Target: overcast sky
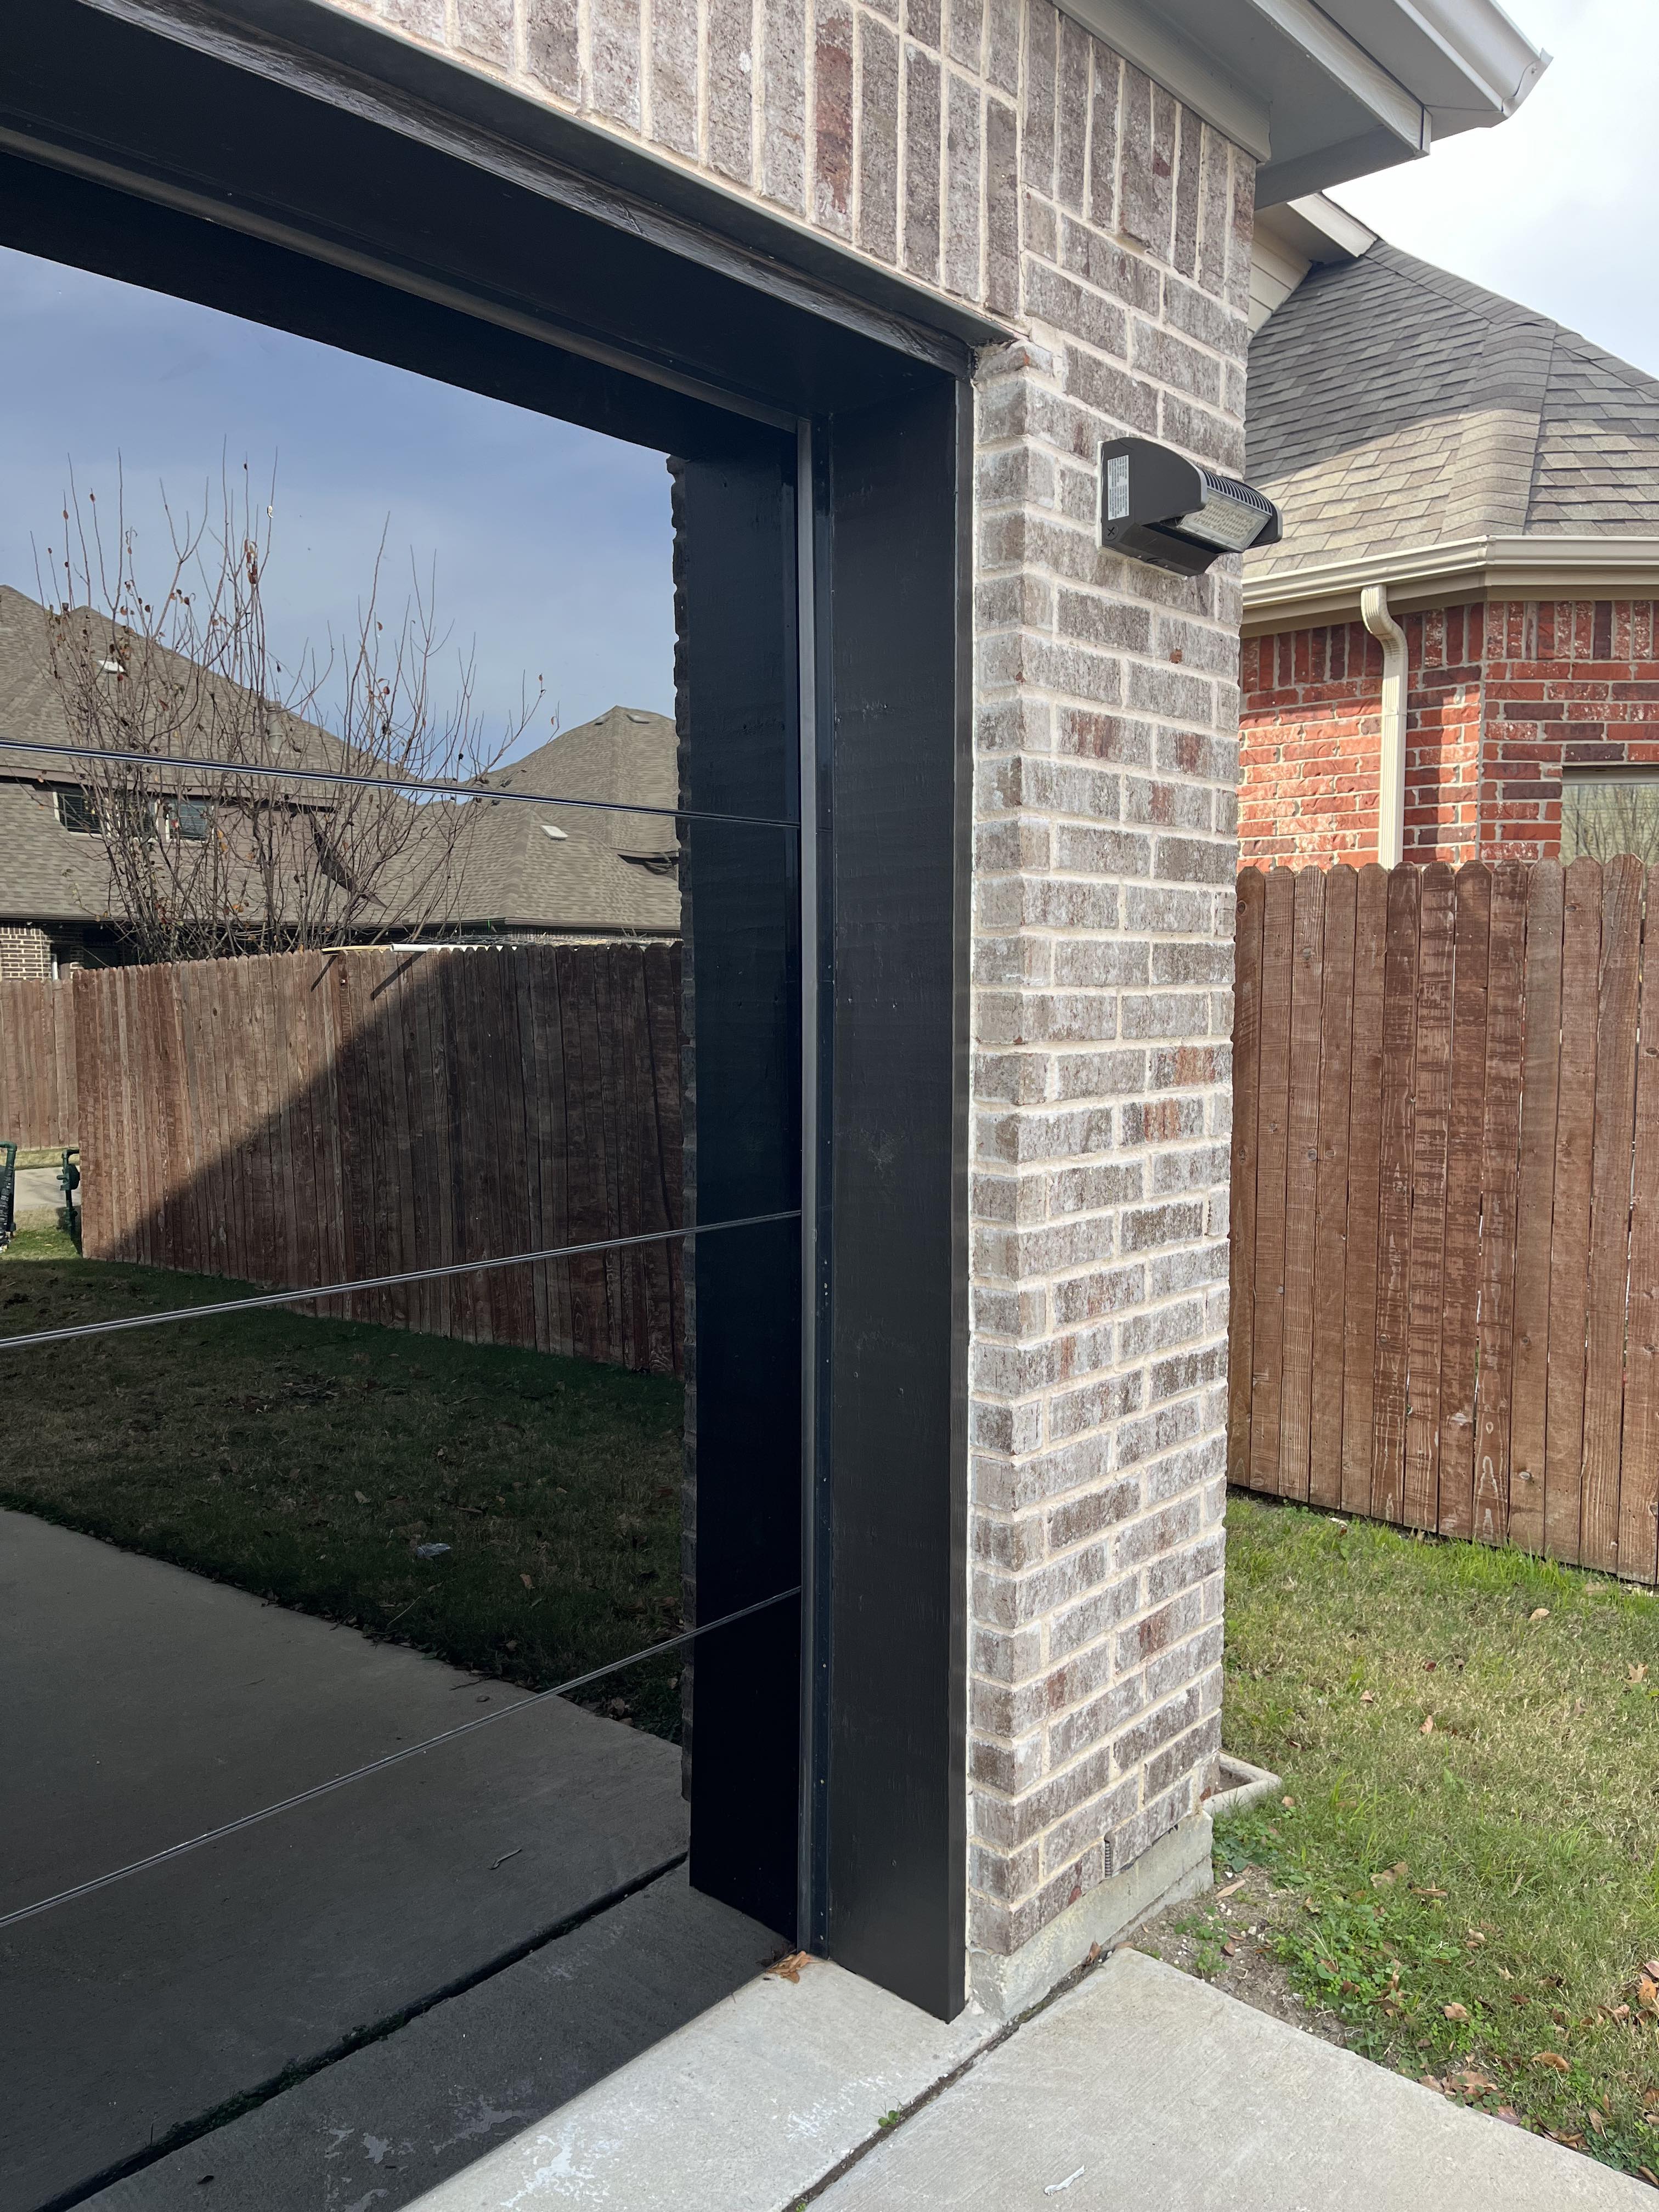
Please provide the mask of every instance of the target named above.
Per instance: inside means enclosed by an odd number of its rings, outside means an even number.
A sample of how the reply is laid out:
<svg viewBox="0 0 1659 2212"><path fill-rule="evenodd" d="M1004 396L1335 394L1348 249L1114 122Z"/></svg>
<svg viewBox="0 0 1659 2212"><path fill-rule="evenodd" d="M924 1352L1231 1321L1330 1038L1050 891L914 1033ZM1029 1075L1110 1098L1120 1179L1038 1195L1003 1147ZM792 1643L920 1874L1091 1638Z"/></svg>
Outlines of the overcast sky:
<svg viewBox="0 0 1659 2212"><path fill-rule="evenodd" d="M554 709L567 729L616 703L672 712L673 639L668 480L663 456L194 305L0 248L0 580L37 596L32 542L59 545L67 468L107 512L119 478L139 534L140 579L164 573L168 552L158 491L199 516L204 485L219 483L222 457L276 487L274 539L265 598L283 659L349 619L386 531L389 599L402 610L414 558L425 579L435 558L437 613L453 634L446 669L477 643L475 701L491 735L517 713L522 681L546 694L528 744L545 738Z"/></svg>
<svg viewBox="0 0 1659 2212"><path fill-rule="evenodd" d="M1528 38L1555 58L1519 112L1498 126L1443 141L1426 160L1335 188L1330 195L1401 247L1542 312L1649 372L1659 375L1659 288L1654 278L1659 205L1659 0L1507 0L1508 11Z"/></svg>

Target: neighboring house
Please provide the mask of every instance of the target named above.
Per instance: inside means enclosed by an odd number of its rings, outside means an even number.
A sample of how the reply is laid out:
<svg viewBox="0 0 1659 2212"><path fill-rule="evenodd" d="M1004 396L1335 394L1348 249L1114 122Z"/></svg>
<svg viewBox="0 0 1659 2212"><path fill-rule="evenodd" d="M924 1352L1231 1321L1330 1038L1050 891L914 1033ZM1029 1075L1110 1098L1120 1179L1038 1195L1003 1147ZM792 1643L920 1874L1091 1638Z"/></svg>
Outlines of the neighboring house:
<svg viewBox="0 0 1659 2212"><path fill-rule="evenodd" d="M1401 856L1415 862L1659 851L1659 382L1547 319L1401 252L1325 200L1312 198L1263 212L1255 245L1247 472L1283 507L1283 543L1245 561L1241 855L1256 864L1376 860L1385 836L1384 644L1362 621L1361 592L1380 586L1373 623L1402 631L1406 666Z"/></svg>
<svg viewBox="0 0 1659 2212"><path fill-rule="evenodd" d="M0 737L42 746L40 753L0 752L0 980L49 976L64 966L106 963L125 957L113 888L93 796L75 778L73 764L44 749L76 741L46 663L45 611L25 594L0 585ZM411 928L411 933L473 939L523 935L672 937L679 928L677 824L665 815L485 801L470 803L453 853L455 888L441 930ZM678 801L677 734L670 717L617 707L483 781L494 788L672 810ZM398 933L399 882L415 890L431 867L418 834L398 860L360 935ZM336 771L351 765L344 745L324 728L288 715L283 750L299 768ZM161 835L190 836L205 829L209 786L198 779L167 807ZM313 811L324 834L331 807L326 787L295 785L283 801Z"/></svg>
<svg viewBox="0 0 1659 2212"><path fill-rule="evenodd" d="M483 780L492 790L590 802L580 805L538 807L495 799L477 803L464 854L459 928L468 936L485 933L672 937L680 927L678 826L671 811L679 804L678 733L672 717L615 706ZM592 802L614 802L614 812Z"/></svg>
<svg viewBox="0 0 1659 2212"><path fill-rule="evenodd" d="M698 951L696 1307L688 1397L696 1426L694 1570L702 1618L773 1588L799 1604L699 1651L690 1881L946 2019L968 2000L1014 2018L1158 1905L1208 1885L1221 1724L1238 563L1184 580L1101 546L1101 446L1133 430L1231 476L1243 469L1249 241L1255 211L1370 172L1513 112L1544 64L1492 0L938 0L794 8L615 3L81 5L38 0L8 21L9 165L33 164L15 219L39 252L75 255L676 454L676 629L691 786L714 763L712 811L779 813L778 744L802 768L799 964L766 965L739 902L710 902ZM757 2140L773 2107L741 2081Z"/></svg>

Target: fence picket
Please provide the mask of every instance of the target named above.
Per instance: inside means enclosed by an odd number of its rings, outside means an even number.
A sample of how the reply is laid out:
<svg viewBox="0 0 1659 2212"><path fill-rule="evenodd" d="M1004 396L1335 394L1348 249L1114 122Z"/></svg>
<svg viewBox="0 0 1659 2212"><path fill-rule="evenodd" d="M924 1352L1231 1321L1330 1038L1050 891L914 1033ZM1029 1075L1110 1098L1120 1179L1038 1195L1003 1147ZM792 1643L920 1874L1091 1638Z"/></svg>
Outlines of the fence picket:
<svg viewBox="0 0 1659 2212"><path fill-rule="evenodd" d="M1443 1249L1444 1308L1440 1357L1440 1469L1437 1527L1443 1534L1466 1538L1473 1533L1476 1358L1488 1003L1492 879L1489 869L1475 862L1457 871L1449 1107Z"/></svg>
<svg viewBox="0 0 1659 2212"><path fill-rule="evenodd" d="M1394 1521L1402 1516L1409 1317L1413 1066L1419 983L1419 882L1416 872L1400 868L1389 875L1382 1023L1382 1104L1379 1148L1378 1265L1372 1413L1373 1447L1370 1510L1376 1516Z"/></svg>
<svg viewBox="0 0 1659 2212"><path fill-rule="evenodd" d="M1554 1214L1551 1244L1549 1373L1546 1433L1545 1511L1547 1548L1555 1558L1575 1561L1580 1557L1589 1268L1595 1113L1596 1032L1601 958L1601 869L1596 861L1581 857L1565 871L1560 1062Z"/></svg>
<svg viewBox="0 0 1659 2212"><path fill-rule="evenodd" d="M1380 1186L1382 1041L1389 878L1382 867L1372 863L1360 872L1356 884L1352 1059L1350 1070L1349 1182L1343 1338L1343 1407L1341 1505L1345 1512L1370 1510Z"/></svg>
<svg viewBox="0 0 1659 2212"><path fill-rule="evenodd" d="M1229 1396L1227 1461L1229 1480L1238 1485L1249 1480L1251 1388L1254 1334L1257 1129L1261 1044L1262 935L1265 880L1260 870L1248 869L1239 876L1236 913L1234 1079L1231 1184Z"/></svg>
<svg viewBox="0 0 1659 2212"><path fill-rule="evenodd" d="M1412 1176L1403 1506L1407 1524L1428 1529L1437 1526L1445 1279L1444 1267L1449 1127L1455 904L1455 876L1444 863L1423 868L1419 885L1418 1000L1411 1139Z"/></svg>
<svg viewBox="0 0 1659 2212"><path fill-rule="evenodd" d="M1254 1400L1250 1448L1250 1486L1274 1494L1279 1489L1284 1319L1286 1151L1289 1104L1294 875L1277 867L1267 875L1264 901L1262 971L1263 1017L1259 1079L1255 1316L1252 1383Z"/></svg>
<svg viewBox="0 0 1659 2212"><path fill-rule="evenodd" d="M1482 1152L1479 1321L1472 1534L1486 1542L1503 1540L1509 1532L1510 1430L1522 1054L1522 997L1525 942L1527 874L1521 863L1501 862L1493 878L1490 913Z"/></svg>
<svg viewBox="0 0 1659 2212"><path fill-rule="evenodd" d="M1323 991L1324 875L1311 867L1297 873L1292 916L1292 962L1285 1211L1284 1311L1279 1481L1279 1494L1305 1501L1309 1495L1312 1411L1313 1297L1319 1148L1320 1045Z"/></svg>
<svg viewBox="0 0 1659 2212"><path fill-rule="evenodd" d="M1559 1097L1565 878L1559 863L1535 865L1528 884L1525 957L1522 1069L1511 1415L1510 1540L1537 1552L1545 1550L1550 1291Z"/></svg>
<svg viewBox="0 0 1659 2212"><path fill-rule="evenodd" d="M1595 1089L1579 1555L1587 1565L1613 1572L1619 1565L1620 1444L1625 1366L1635 1101L1638 1001L1644 869L1634 855L1613 856L1603 866L1600 986L1598 995Z"/></svg>
<svg viewBox="0 0 1659 2212"><path fill-rule="evenodd" d="M1633 1145L1628 1364L1623 1407L1618 1560L1620 1576L1651 1583L1659 1578L1659 867L1647 872Z"/></svg>
<svg viewBox="0 0 1659 2212"><path fill-rule="evenodd" d="M1351 1078L1353 1032L1357 882L1352 869L1339 866L1326 878L1322 1022L1318 1048L1318 1156L1313 1291L1312 1413L1308 1495L1311 1503L1334 1507L1342 1501L1343 1364L1350 1143Z"/></svg>

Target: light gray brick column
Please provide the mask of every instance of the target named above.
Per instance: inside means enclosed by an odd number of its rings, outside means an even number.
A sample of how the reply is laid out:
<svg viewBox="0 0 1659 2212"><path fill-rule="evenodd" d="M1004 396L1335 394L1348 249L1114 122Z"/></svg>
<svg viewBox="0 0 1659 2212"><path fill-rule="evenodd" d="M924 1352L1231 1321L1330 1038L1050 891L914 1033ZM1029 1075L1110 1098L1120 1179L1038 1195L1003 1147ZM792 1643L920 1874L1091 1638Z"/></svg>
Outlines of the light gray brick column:
<svg viewBox="0 0 1659 2212"><path fill-rule="evenodd" d="M994 2003L1033 1995L1163 1887L1207 1873L1200 1804L1219 1744L1231 889L1237 857L1237 562L1185 581L1102 553L1095 542L1096 456L1103 438L1133 429L1233 471L1242 465L1247 283L1254 184L1249 160L1046 0L336 0L432 43L934 289L982 306L1013 334L981 362L978 383L971 1465L970 1905L976 1985Z"/></svg>

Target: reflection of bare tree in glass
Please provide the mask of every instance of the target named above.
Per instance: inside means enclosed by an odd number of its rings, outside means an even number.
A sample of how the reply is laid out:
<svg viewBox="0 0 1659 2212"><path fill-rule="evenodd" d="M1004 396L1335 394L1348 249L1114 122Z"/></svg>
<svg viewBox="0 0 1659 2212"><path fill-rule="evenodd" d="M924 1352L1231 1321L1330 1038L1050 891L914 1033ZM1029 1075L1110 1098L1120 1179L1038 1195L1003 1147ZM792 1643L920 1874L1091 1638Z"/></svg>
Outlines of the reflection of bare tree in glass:
<svg viewBox="0 0 1659 2212"><path fill-rule="evenodd" d="M1561 855L1565 862L1581 856L1604 861L1620 854L1634 854L1649 866L1659 865L1659 781L1614 775L1591 777L1563 781Z"/></svg>
<svg viewBox="0 0 1659 2212"><path fill-rule="evenodd" d="M137 542L118 502L107 526L93 492L71 491L63 514L64 548L45 554L48 672L73 744L129 758L77 763L79 824L100 837L109 863L111 915L143 962L297 950L431 932L453 918L461 891L473 810L463 801L411 799L398 783L465 783L493 767L527 726L533 706L486 752L471 704L472 666L464 660L453 699L441 705L432 679L447 641L438 631L431 589L416 586L398 617L380 618L381 556L349 631L284 670L268 640L264 586L272 536L272 506L255 501L245 470L221 483L217 526L167 514L171 543L158 574L140 579ZM282 769L331 772L370 781L321 783L283 776ZM334 730L316 720L332 684ZM171 760L219 763L212 773L173 767Z"/></svg>

